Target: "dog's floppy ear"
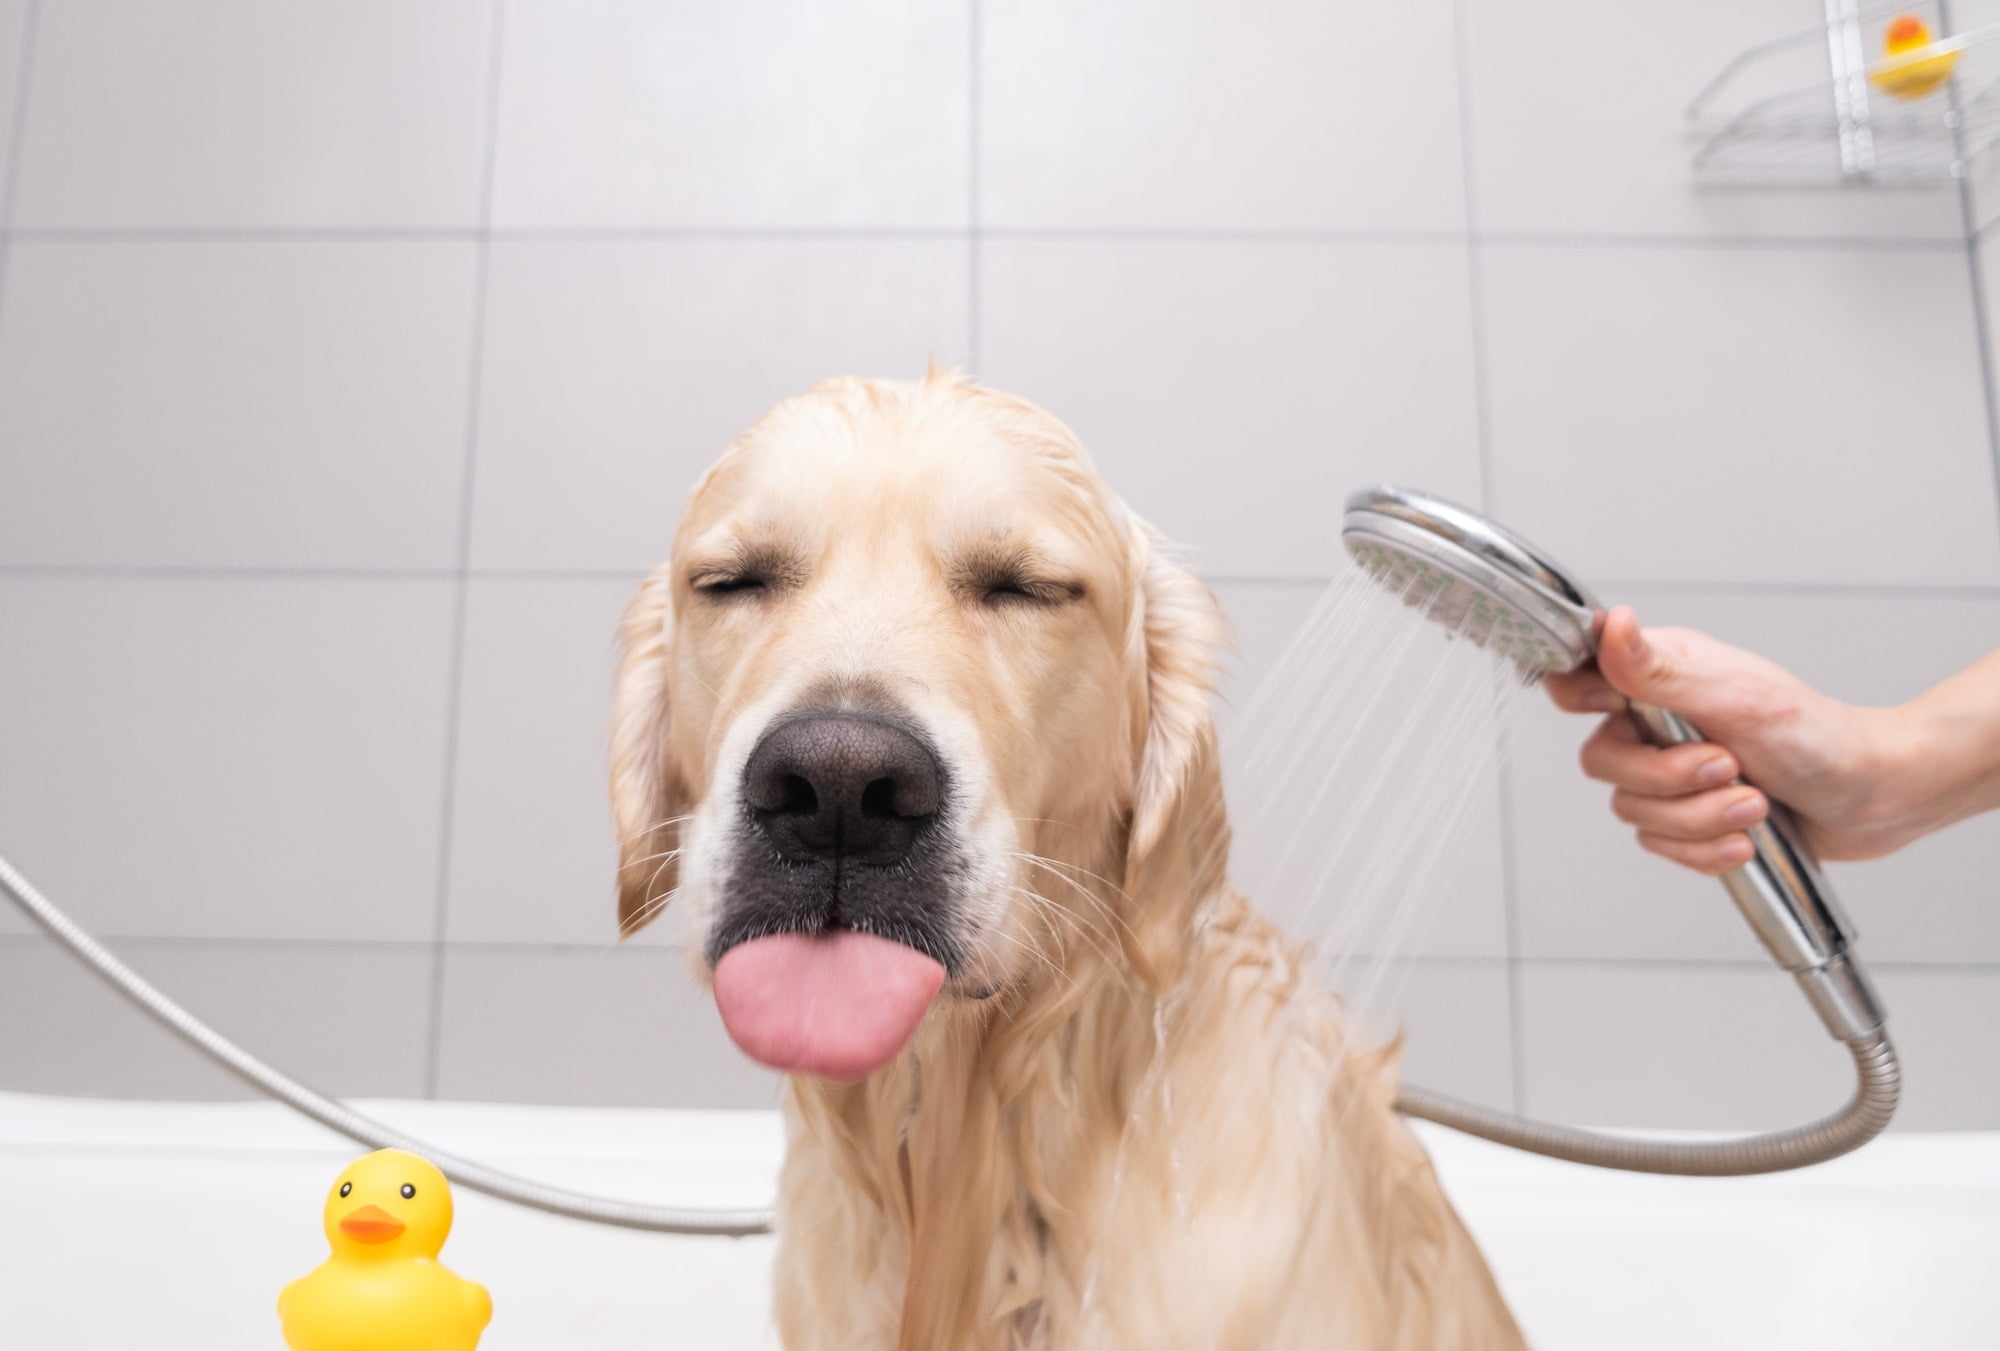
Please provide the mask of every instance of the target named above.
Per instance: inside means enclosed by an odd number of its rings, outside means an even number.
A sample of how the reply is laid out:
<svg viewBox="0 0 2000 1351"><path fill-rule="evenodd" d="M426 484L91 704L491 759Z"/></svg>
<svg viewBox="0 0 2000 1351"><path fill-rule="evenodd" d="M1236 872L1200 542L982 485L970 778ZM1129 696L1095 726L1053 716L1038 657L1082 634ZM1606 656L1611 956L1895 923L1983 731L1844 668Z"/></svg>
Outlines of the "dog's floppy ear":
<svg viewBox="0 0 2000 1351"><path fill-rule="evenodd" d="M1134 519L1132 545L1140 583L1129 640L1131 665L1143 672L1144 691L1136 692L1144 723L1134 794L1128 865L1153 851L1193 787L1219 800L1220 786L1214 724L1208 701L1220 656L1229 640L1227 624L1212 592L1170 556L1165 538L1153 528Z"/></svg>
<svg viewBox="0 0 2000 1351"><path fill-rule="evenodd" d="M677 885L680 820L688 805L685 780L677 768L669 745L672 624L671 570L664 566L649 576L625 611L619 633L620 657L615 678L610 763L610 799L619 846L618 917L621 937L630 935L659 913Z"/></svg>

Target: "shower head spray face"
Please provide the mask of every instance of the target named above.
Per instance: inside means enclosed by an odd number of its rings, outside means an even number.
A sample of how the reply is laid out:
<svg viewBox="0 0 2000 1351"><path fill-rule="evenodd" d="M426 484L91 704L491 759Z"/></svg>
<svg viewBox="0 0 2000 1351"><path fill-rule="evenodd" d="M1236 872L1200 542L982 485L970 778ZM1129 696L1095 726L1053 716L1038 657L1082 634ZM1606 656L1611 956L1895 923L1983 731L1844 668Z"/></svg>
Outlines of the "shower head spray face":
<svg viewBox="0 0 2000 1351"><path fill-rule="evenodd" d="M1374 579L1453 633L1512 661L1527 679L1578 668L1594 656L1597 606L1587 591L1542 552L1504 528L1452 503L1407 489L1384 485L1360 490L1347 500L1341 535L1350 554Z"/></svg>

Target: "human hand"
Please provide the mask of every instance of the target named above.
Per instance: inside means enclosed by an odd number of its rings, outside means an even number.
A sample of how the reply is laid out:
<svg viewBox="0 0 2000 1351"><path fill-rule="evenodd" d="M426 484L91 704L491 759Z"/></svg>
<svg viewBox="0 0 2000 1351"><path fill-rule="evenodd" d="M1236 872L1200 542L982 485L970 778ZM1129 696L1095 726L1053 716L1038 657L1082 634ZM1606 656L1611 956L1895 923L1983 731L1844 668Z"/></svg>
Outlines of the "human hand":
<svg viewBox="0 0 2000 1351"><path fill-rule="evenodd" d="M1754 851L1746 829L1768 816L1771 795L1791 809L1816 855L1827 860L1878 858L1941 823L1927 806L1920 748L1922 722L1909 710L1854 707L1825 696L1776 663L1687 628L1640 629L1632 609L1620 606L1605 616L1596 665L1545 681L1559 708L1609 714L1581 751L1587 775L1614 786L1611 809L1634 829L1643 848L1705 874L1718 875L1749 861ZM1629 699L1667 708L1685 716L1709 740L1664 748L1645 743L1625 709Z"/></svg>

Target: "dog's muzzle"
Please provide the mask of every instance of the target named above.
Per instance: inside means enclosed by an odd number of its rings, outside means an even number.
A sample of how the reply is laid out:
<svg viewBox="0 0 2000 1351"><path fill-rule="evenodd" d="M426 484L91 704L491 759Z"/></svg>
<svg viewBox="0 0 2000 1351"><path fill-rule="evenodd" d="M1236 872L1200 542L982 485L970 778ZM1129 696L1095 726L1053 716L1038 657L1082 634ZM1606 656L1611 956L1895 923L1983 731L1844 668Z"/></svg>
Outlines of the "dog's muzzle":
<svg viewBox="0 0 2000 1351"><path fill-rule="evenodd" d="M840 1079L863 1078L899 1054L959 959L952 898L963 867L950 839L948 780L939 756L918 729L894 716L871 713L807 711L782 719L762 735L745 764L727 883L707 950L717 1003L732 1038L751 1057L777 1070Z"/></svg>
<svg viewBox="0 0 2000 1351"><path fill-rule="evenodd" d="M807 710L782 718L765 732L746 760L741 789L743 816L737 828L726 890L706 952L712 964L740 941L772 934L853 930L907 945L952 969L960 957L949 901L962 867L947 824L950 784L940 757L920 729L891 713Z"/></svg>

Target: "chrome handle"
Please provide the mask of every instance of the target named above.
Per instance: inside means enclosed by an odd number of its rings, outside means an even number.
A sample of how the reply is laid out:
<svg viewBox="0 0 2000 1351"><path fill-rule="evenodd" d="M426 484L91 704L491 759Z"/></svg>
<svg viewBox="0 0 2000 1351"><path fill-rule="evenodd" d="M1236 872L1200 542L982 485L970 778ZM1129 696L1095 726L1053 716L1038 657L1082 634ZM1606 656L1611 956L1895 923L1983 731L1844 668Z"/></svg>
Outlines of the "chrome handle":
<svg viewBox="0 0 2000 1351"><path fill-rule="evenodd" d="M1833 1036L1846 1042L1881 1030L1886 1011L1849 951L1857 934L1816 865L1790 812L1774 798L1768 818L1748 831L1755 850L1752 859L1720 878L1739 910L1774 961L1794 975ZM1684 718L1668 710L1634 702L1630 713L1646 741L1663 747L1706 739Z"/></svg>

